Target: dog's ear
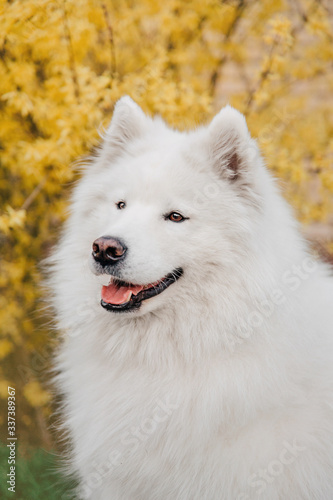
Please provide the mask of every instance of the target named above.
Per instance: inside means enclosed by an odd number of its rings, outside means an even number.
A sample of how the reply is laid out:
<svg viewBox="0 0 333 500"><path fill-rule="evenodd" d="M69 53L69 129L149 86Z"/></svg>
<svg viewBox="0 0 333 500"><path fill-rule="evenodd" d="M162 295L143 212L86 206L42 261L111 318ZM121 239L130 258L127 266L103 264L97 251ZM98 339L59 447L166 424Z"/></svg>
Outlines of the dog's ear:
<svg viewBox="0 0 333 500"><path fill-rule="evenodd" d="M114 152L119 151L119 152L125 149L129 142L143 135L146 130L150 120L136 103L128 96L125 96L118 100L114 109L112 120L105 134L104 138L108 146L111 147Z"/></svg>
<svg viewBox="0 0 333 500"><path fill-rule="evenodd" d="M230 106L226 106L216 115L208 127L209 141L209 152L214 165L222 176L233 181L241 180L242 176L246 175L249 160L256 147L251 139L244 116L239 112Z"/></svg>
<svg viewBox="0 0 333 500"><path fill-rule="evenodd" d="M226 106L216 115L208 127L208 138L209 156L212 163L219 176L227 180L234 185L244 201L250 206L260 210L262 205L260 193L260 189L258 189L258 167L262 162L260 152L255 140L251 138L246 122L245 117L239 112L230 106Z"/></svg>

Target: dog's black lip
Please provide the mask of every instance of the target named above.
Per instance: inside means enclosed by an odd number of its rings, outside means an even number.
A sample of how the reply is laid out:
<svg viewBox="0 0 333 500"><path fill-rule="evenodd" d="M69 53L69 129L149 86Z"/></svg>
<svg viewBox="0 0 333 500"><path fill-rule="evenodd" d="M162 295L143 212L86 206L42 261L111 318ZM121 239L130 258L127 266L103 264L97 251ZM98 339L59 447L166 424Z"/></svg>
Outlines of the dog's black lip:
<svg viewBox="0 0 333 500"><path fill-rule="evenodd" d="M148 299L157 295L161 293L172 284L180 278L183 274L183 268L176 268L173 272L169 273L166 277L161 280L159 284L153 287L148 289L144 289L136 295L132 295L130 301L124 304L111 304L104 302L106 301L101 300L102 307L109 311L118 312L128 312L140 308L142 301ZM119 281L119 284L123 283Z"/></svg>

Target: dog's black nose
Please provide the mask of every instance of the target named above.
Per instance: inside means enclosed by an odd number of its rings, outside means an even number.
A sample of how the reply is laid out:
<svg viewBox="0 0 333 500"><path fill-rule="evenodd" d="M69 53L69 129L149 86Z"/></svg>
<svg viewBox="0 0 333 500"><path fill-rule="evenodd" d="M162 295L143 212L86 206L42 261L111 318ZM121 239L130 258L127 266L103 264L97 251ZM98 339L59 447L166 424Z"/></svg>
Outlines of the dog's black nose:
<svg viewBox="0 0 333 500"><path fill-rule="evenodd" d="M92 254L95 260L104 266L116 264L120 260L124 257L127 249L124 243L120 239L109 236L102 236L94 241L92 248Z"/></svg>

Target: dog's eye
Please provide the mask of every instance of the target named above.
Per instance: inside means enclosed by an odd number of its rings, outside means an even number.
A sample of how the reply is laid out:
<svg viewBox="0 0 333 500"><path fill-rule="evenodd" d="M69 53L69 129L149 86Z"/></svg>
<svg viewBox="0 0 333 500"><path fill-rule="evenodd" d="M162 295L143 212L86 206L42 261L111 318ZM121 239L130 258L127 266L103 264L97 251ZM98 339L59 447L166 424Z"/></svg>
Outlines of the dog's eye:
<svg viewBox="0 0 333 500"><path fill-rule="evenodd" d="M166 219L170 220L170 221L178 223L183 221L187 219L187 218L181 215L180 213L176 212L172 212L166 216Z"/></svg>
<svg viewBox="0 0 333 500"><path fill-rule="evenodd" d="M124 201L120 201L116 203L116 207L120 210L125 208L126 207L126 203Z"/></svg>

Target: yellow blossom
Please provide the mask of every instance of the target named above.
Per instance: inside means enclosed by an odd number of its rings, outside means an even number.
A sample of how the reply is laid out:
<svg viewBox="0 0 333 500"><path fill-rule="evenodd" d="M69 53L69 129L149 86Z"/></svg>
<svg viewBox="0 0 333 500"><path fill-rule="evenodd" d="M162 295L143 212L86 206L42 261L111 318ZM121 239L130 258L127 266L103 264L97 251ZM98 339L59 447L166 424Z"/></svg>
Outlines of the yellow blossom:
<svg viewBox="0 0 333 500"><path fill-rule="evenodd" d="M4 359L9 353L11 353L14 347L12 343L8 340L6 339L2 339L4 340L0 340L0 359Z"/></svg>
<svg viewBox="0 0 333 500"><path fill-rule="evenodd" d="M43 389L38 381L32 381L24 386L23 393L25 397L32 407L36 407L43 406L50 401L51 396L48 392Z"/></svg>

